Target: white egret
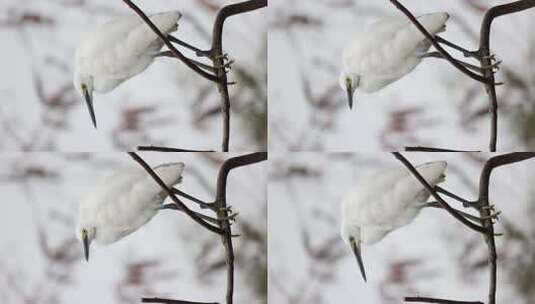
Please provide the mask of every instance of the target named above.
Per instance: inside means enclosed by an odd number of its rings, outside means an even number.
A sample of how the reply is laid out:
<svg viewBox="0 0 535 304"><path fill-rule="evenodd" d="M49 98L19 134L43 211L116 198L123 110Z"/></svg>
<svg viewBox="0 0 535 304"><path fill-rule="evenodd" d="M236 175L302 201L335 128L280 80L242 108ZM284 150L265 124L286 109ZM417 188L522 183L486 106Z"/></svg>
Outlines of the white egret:
<svg viewBox="0 0 535 304"><path fill-rule="evenodd" d="M128 79L144 71L154 60L164 43L141 18L135 15L130 15L116 18L100 26L93 32L86 34L76 50L75 56L73 84L76 89L85 100L94 126L96 129L96 120L93 107L93 92L106 93L112 90ZM182 16L177 10L155 14L148 17L165 36L178 29L178 21Z"/></svg>
<svg viewBox="0 0 535 304"><path fill-rule="evenodd" d="M357 260L364 281L367 281L361 254L361 244L372 245L383 239L387 234L396 229L411 223L419 213L422 208L426 206L430 194L418 180L404 167L384 170L364 178L359 183L343 200L342 209L341 236L345 243L350 246ZM446 161L426 163L416 167L417 170L432 187L445 180Z"/></svg>
<svg viewBox="0 0 535 304"><path fill-rule="evenodd" d="M161 210L167 194L143 168L130 168L128 169L120 170L100 181L93 190L80 201L78 225L76 229L76 236L82 242L86 261L89 259L89 247L93 240L100 244L105 245L113 243L134 232L146 223ZM169 188L181 182L184 163L168 163L157 166L153 169Z"/></svg>
<svg viewBox="0 0 535 304"><path fill-rule="evenodd" d="M396 16L382 20L370 25L366 30L356 34L348 45L343 51L342 60L342 68L339 79L339 86L346 91L350 109L353 105L353 96L356 89L369 93L375 92L395 81L412 71L421 61L425 56L432 44L405 16ZM435 35L445 30L446 22L450 16L446 13L442 12L421 15L417 19L430 34Z"/></svg>

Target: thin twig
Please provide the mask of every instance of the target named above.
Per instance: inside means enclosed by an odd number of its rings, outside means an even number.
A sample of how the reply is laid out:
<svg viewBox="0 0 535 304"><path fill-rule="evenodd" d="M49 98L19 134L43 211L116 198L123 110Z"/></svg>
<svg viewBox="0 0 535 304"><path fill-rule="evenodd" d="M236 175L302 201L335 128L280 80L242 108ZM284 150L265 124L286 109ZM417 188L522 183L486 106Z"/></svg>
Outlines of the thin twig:
<svg viewBox="0 0 535 304"><path fill-rule="evenodd" d="M436 191L440 193L442 193L449 197L454 199L462 203L464 207L475 207L477 203L477 201L470 201L459 196L439 186L435 186Z"/></svg>
<svg viewBox="0 0 535 304"><path fill-rule="evenodd" d="M487 233L487 230L485 228L475 224L471 222L464 217L460 214L456 212L454 208L453 208L444 200L440 196L435 190L420 174L408 160L402 155L398 152L392 152L395 158L399 160L411 173L424 187L434 198L438 202L442 205L445 210L449 212L452 216L465 225L475 231L482 233Z"/></svg>
<svg viewBox="0 0 535 304"><path fill-rule="evenodd" d="M535 157L535 153L531 152L518 152L514 153L504 154L490 158L485 164L480 176L479 193L480 217L485 219L483 222L483 226L488 232L485 236L485 240L487 244L488 250L490 269L488 304L495 304L496 302L497 261L497 257L495 241L493 221L490 217L491 213L489 199L489 186L491 173L496 167L518 162Z"/></svg>
<svg viewBox="0 0 535 304"><path fill-rule="evenodd" d="M411 302L430 303L451 304L484 304L483 302L477 301L459 301L443 299L438 298L420 297L405 297L404 301L407 302Z"/></svg>
<svg viewBox="0 0 535 304"><path fill-rule="evenodd" d="M178 189L174 188L172 188L171 191L176 194L198 204L202 209L213 209L213 207L214 203L212 203L206 202L193 196L186 193Z"/></svg>
<svg viewBox="0 0 535 304"><path fill-rule="evenodd" d="M405 151L410 152L480 152L482 151L466 150L458 150L446 149L442 148L428 147L417 146L415 147L405 147Z"/></svg>
<svg viewBox="0 0 535 304"><path fill-rule="evenodd" d="M138 146L137 149L139 151L148 151L167 152L216 152L212 150L200 150L184 149L168 147L150 146Z"/></svg>
<svg viewBox="0 0 535 304"><path fill-rule="evenodd" d="M480 223L481 222L481 218L478 217L460 210L454 208L455 211L462 215L469 220L476 221ZM444 209L440 203L436 202L428 202L423 206L425 207L441 209L443 210Z"/></svg>
<svg viewBox="0 0 535 304"><path fill-rule="evenodd" d="M202 219L198 216L183 203L161 179L144 160L140 157L134 152L128 152L129 155L144 168L147 173L153 178L174 202L181 209L192 219L199 224L205 228L217 234L222 235L224 231L221 229L213 226L208 223Z"/></svg>
<svg viewBox="0 0 535 304"><path fill-rule="evenodd" d="M195 214L204 220L211 223L217 224L218 222L218 220L216 219L201 213L193 211ZM173 210L183 212L185 211L181 209L175 204L165 204L160 207L160 210Z"/></svg>
<svg viewBox="0 0 535 304"><path fill-rule="evenodd" d="M197 302L178 300L159 298L142 298L142 303L153 303L172 304L220 304L217 302Z"/></svg>

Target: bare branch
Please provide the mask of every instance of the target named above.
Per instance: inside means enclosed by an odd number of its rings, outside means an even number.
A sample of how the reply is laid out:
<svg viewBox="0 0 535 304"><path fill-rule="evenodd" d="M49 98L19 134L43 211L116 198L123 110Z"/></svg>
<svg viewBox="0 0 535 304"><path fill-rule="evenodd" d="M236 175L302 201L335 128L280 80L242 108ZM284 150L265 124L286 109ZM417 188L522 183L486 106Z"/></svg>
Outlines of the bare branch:
<svg viewBox="0 0 535 304"><path fill-rule="evenodd" d="M231 226L229 219L229 212L227 207L226 198L227 179L230 172L233 169L267 160L267 152L258 152L231 158L225 161L221 167L218 174L215 204L220 227L225 232L221 235L221 239L225 248L227 269L227 283L226 304L233 304L234 276L234 254L233 250Z"/></svg>
<svg viewBox="0 0 535 304"><path fill-rule="evenodd" d="M405 297L404 301L406 302L410 302L431 303L452 304L484 304L483 302L475 301L460 301L441 299L437 298L421 297Z"/></svg>
<svg viewBox="0 0 535 304"><path fill-rule="evenodd" d="M468 207L475 206L477 203L477 201L470 201L459 196L439 186L435 186L436 191L440 193L442 193L449 197L454 199L462 203L464 207Z"/></svg>
<svg viewBox="0 0 535 304"><path fill-rule="evenodd" d="M497 264L497 257L493 219L496 215L491 214L492 207L489 202L489 184L492 171L496 168L501 166L526 160L531 158L535 158L535 152L518 152L495 156L487 160L481 172L479 188L479 197L476 202L480 215L479 221L482 223L485 241L488 248L488 260L490 269L488 297L488 304L496 304L496 298ZM412 302L466 304L478 303L483 304L482 302L476 302L456 301L433 298L415 297L406 297L405 302ZM436 187L435 190L443 193L461 202L474 206L474 203L464 199L440 187ZM404 163L409 169L425 186L423 178L416 176L418 173L411 164L398 153L394 153L394 156Z"/></svg>
<svg viewBox="0 0 535 304"><path fill-rule="evenodd" d="M440 148L428 147L416 146L418 147L405 147L405 151L410 152L482 152L480 151L476 151L460 150L456 150Z"/></svg>
<svg viewBox="0 0 535 304"><path fill-rule="evenodd" d="M471 71L464 66L455 59L437 42L433 35L428 32L420 23L414 15L397 0L390 0L390 2L409 18L409 19L418 29L432 44L438 52L443 55L444 59L448 60L451 64L463 73L475 80L479 82L486 83L488 82L488 78L475 73Z"/></svg>
<svg viewBox="0 0 535 304"><path fill-rule="evenodd" d="M219 304L216 302L194 302L190 301L176 300L160 298L142 298L142 303L154 303L173 304Z"/></svg>
<svg viewBox="0 0 535 304"><path fill-rule="evenodd" d="M212 150L198 150L184 149L167 147L149 146L138 146L137 149L139 151L148 151L167 152L216 152Z"/></svg>
<svg viewBox="0 0 535 304"><path fill-rule="evenodd" d="M437 202L439 202L445 210L449 212L452 216L468 227L478 232L486 234L488 232L485 228L475 224L466 219L465 217L458 213L444 200L440 196L419 173L409 161L403 156L397 152L392 152L395 158L399 160L411 173L431 194Z"/></svg>
<svg viewBox="0 0 535 304"><path fill-rule="evenodd" d="M152 22L146 15L142 10L129 0L123 0L137 15L143 19L143 20L164 43L175 56L176 58L180 60L190 68L203 77L211 81L217 82L219 79L215 76L206 72L200 68L186 57L179 51L177 50L169 40Z"/></svg>
<svg viewBox="0 0 535 304"><path fill-rule="evenodd" d="M205 71L196 63L186 57L174 47L170 40L179 40L173 37L169 38L161 33L159 30L143 12L134 4L129 0L122 0L138 14L164 42L174 56L183 62L189 67L200 75L207 79L217 83L218 90L221 96L222 128L222 152L229 152L230 130L230 98L228 88L229 83L227 77L225 58L222 45L223 26L226 19L231 16L248 12L267 6L267 0L251 0L229 5L222 8L217 15L213 28L211 49L205 52L181 41L180 45L198 50L197 55L206 54L212 60L216 76Z"/></svg>
<svg viewBox="0 0 535 304"><path fill-rule="evenodd" d="M165 190L167 194L181 210L185 213L196 222L205 228L213 232L221 235L224 231L209 224L202 219L197 215L178 199L171 189L167 186L145 161L134 152L128 152L129 155L144 168L151 177L159 184L161 188Z"/></svg>
<svg viewBox="0 0 535 304"><path fill-rule="evenodd" d="M493 68L487 68L493 66L492 59L490 52L490 36L491 26L494 19L500 16L514 13L535 7L535 1L531 0L523 0L493 7L487 11L481 25L479 50L470 53L476 54L480 61L480 68L483 75L476 74L468 69L460 62L455 59L440 45L439 41L447 41L440 38L437 39L426 30L419 22L416 17L397 0L390 0L390 2L406 15L410 20L431 42L440 54L459 70L473 79L484 84L487 93L489 97L489 111L491 116L490 123L491 123L490 130L489 151L496 152L497 141L498 105L496 91L495 87L496 85ZM446 44L464 52L462 48L448 42Z"/></svg>
<svg viewBox="0 0 535 304"><path fill-rule="evenodd" d="M252 0L230 5L223 7L219 12L214 23L212 36L211 57L214 67L218 67L215 75L219 78L218 85L218 89L221 96L221 110L223 117L222 123L223 125L223 132L222 151L227 153L229 149L230 133L230 100L228 88L228 82L225 67L225 57L223 53L222 40L223 28L225 20L229 17L238 14L249 12L267 6L267 0Z"/></svg>
<svg viewBox="0 0 535 304"><path fill-rule="evenodd" d="M491 210L489 200L489 184L492 171L497 167L518 162L535 157L535 153L531 152L517 152L496 156L489 159L486 163L480 175L479 202L480 206L479 210L481 218L486 218L483 222L483 227L489 231L485 236L485 240L488 248L488 258L490 266L490 276L489 285L488 304L495 304L496 302L497 261L497 257L494 232L493 222L490 216Z"/></svg>
<svg viewBox="0 0 535 304"><path fill-rule="evenodd" d="M135 160L142 165L145 170L150 174L175 202L180 208L196 221L203 226L208 225L210 230L217 229L217 233L221 235L221 239L225 249L225 259L227 266L227 281L226 304L233 304L234 278L234 251L232 241L233 235L231 229L231 221L235 215L230 214L226 199L227 181L228 175L232 169L260 162L267 159L267 152L252 153L227 159L221 166L218 174L216 196L214 203L207 203L177 189L173 188L168 188L147 164L134 152L129 152L129 155ZM218 229L208 224L198 217L199 215L187 208L174 194L178 194L203 206L209 205L209 208L217 214ZM156 298L142 298L143 303L173 303L214 304L218 303L193 302Z"/></svg>
<svg viewBox="0 0 535 304"><path fill-rule="evenodd" d="M174 188L170 189L176 194L198 204L202 209L214 209L214 206L213 208L214 203L209 203L201 200L178 189Z"/></svg>
<svg viewBox="0 0 535 304"><path fill-rule="evenodd" d="M481 26L479 52L481 54L480 59L481 66L487 66L491 64L490 49L490 38L491 26L494 19L500 16L517 12L535 7L535 1L531 0L521 0L506 4L493 7L486 12ZM494 74L491 70L487 70L484 74L488 80L485 85L486 91L489 97L489 108L491 116L491 136L489 146L490 151L492 152L496 151L497 137L498 105L495 84Z"/></svg>

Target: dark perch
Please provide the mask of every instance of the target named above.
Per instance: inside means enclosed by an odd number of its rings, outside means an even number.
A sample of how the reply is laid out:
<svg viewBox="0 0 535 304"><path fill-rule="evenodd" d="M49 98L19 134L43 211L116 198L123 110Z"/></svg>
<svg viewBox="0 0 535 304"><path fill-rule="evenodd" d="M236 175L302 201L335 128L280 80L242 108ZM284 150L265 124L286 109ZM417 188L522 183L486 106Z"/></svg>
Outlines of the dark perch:
<svg viewBox="0 0 535 304"><path fill-rule="evenodd" d="M482 227L474 224L469 225L465 223L466 218L459 214L452 212L449 213L472 229L482 233L488 248L489 278L488 304L496 304L496 296L497 256L495 242L495 236L493 219L497 216L492 214L491 206L489 202L489 184L492 171L497 167L522 161L535 157L535 152L521 152L511 153L495 156L486 161L480 175L478 199L474 202L463 199L456 195L446 190L439 187L432 189L416 170L412 164L399 153L393 152L394 157L398 159L419 181L432 195L436 199L445 207L452 208L439 196L438 191L461 202L467 206L471 206L479 210L480 216L479 220L482 224ZM425 297L406 297L405 302L437 303L456 304L483 304L483 302L457 301Z"/></svg>
<svg viewBox="0 0 535 304"><path fill-rule="evenodd" d="M487 93L489 97L489 111L491 115L490 124L490 129L489 150L495 153L497 144L497 137L498 105L496 91L496 84L493 70L490 68L484 68L492 66L490 48L490 34L492 22L497 17L522 11L530 8L535 7L535 0L521 0L493 7L486 12L481 25L479 48L475 52L470 52L480 59L480 67L484 75L480 75L469 70L452 57L440 44L418 21L414 15L397 0L390 0L391 3L408 17L408 18L418 29L422 33L426 36L441 55L460 71L475 80L484 84Z"/></svg>
<svg viewBox="0 0 535 304"><path fill-rule="evenodd" d="M170 55L172 55L184 63L198 74L207 79L216 83L221 98L222 126L222 152L229 152L230 132L230 98L228 88L229 83L227 77L227 73L226 69L228 65L225 62L226 55L223 52L222 40L224 23L228 17L253 11L267 6L267 0L251 0L229 5L222 8L218 13L213 26L211 49L207 51L202 51L174 37L170 38L162 34L154 24L150 20L145 13L129 0L123 0L127 5L135 11L164 42L170 51ZM192 49L197 50L197 56L208 56L212 61L214 66L209 68L215 70L215 75L207 72L200 67L196 62L186 57L172 45L171 41L179 42L180 45Z"/></svg>
<svg viewBox="0 0 535 304"><path fill-rule="evenodd" d="M199 224L220 236L225 252L227 272L226 304L233 304L234 282L234 252L232 238L231 222L235 215L232 214L227 205L227 200L226 196L228 175L233 169L254 164L262 161L267 160L267 152L262 152L252 153L230 158L225 161L220 168L217 179L216 190L216 196L213 202L206 202L192 196L174 188L168 188L147 163L139 156L133 152L127 153L146 170L151 176L167 193L177 206L177 210L182 211ZM202 208L206 208L216 213L217 217L218 227L214 227L181 202L177 195L181 196L200 205ZM219 304L216 302L195 302L180 300L157 298L143 298L142 303L188 304Z"/></svg>

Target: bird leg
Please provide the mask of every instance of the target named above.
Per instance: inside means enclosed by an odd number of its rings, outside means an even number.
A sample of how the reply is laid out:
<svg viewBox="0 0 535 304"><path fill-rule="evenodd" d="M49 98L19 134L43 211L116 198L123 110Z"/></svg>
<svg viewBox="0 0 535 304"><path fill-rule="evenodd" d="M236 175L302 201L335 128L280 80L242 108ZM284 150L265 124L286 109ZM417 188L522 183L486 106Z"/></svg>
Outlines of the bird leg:
<svg viewBox="0 0 535 304"><path fill-rule="evenodd" d="M486 66L480 67L460 60L454 59L456 62L464 66L469 69L482 73L487 70L491 69L493 73L494 71L495 73L498 69L499 71L499 66L501 63L501 61L495 62L496 63L489 65L491 66ZM420 55L420 58L432 58L445 59L441 53L439 52L431 52Z"/></svg>
<svg viewBox="0 0 535 304"><path fill-rule="evenodd" d="M186 59L199 67L206 70L211 72L215 72L216 70L217 69L213 67L204 63L186 57ZM156 57L175 57L173 53L170 51L163 51L158 53L157 53L153 56Z"/></svg>
<svg viewBox="0 0 535 304"><path fill-rule="evenodd" d="M474 208L479 208L479 202L477 201L470 201L459 196L437 185L435 188L434 188L436 192L441 193L462 203L465 208L473 207Z"/></svg>
<svg viewBox="0 0 535 304"><path fill-rule="evenodd" d="M454 49L458 51L462 52L465 57L470 57L478 59L486 59L495 60L495 56L496 55L492 54L488 56L483 56L480 51L481 50L474 51L470 51L437 35L435 35L435 39L436 41Z"/></svg>
<svg viewBox="0 0 535 304"><path fill-rule="evenodd" d="M196 47L177 38L171 35L168 35L167 37L169 41L173 42L179 45L191 50L191 51L195 52L198 57L205 57L212 58L213 56L212 52L211 50L205 51L207 50L202 50Z"/></svg>
<svg viewBox="0 0 535 304"><path fill-rule="evenodd" d="M194 52L195 52L198 57L205 57L216 60L223 59L223 61L229 61L222 67L225 68L230 67L230 65L234 62L233 60L229 60L228 55L229 54L214 55L214 51L212 50L202 50L190 44L171 35L168 35L167 37L169 41L177 43L177 44L186 48Z"/></svg>
<svg viewBox="0 0 535 304"><path fill-rule="evenodd" d="M202 219L207 221L208 222L212 223L217 224L219 223L218 219L214 218L211 217L198 212L192 211L195 214ZM175 204L166 204L159 207L160 211L161 210L167 209L180 211L184 212L184 210L180 208Z"/></svg>
<svg viewBox="0 0 535 304"><path fill-rule="evenodd" d="M470 214L457 209L453 208L454 210L466 218L471 220L480 222L482 219L482 218ZM424 203L424 207L430 207L434 208L443 209L442 205L440 203L436 202L429 202L425 204Z"/></svg>
<svg viewBox="0 0 535 304"><path fill-rule="evenodd" d="M171 191L175 194L198 204L201 209L208 209L215 210L216 208L215 204L213 203L208 203L199 199L180 190L175 188L171 188Z"/></svg>

